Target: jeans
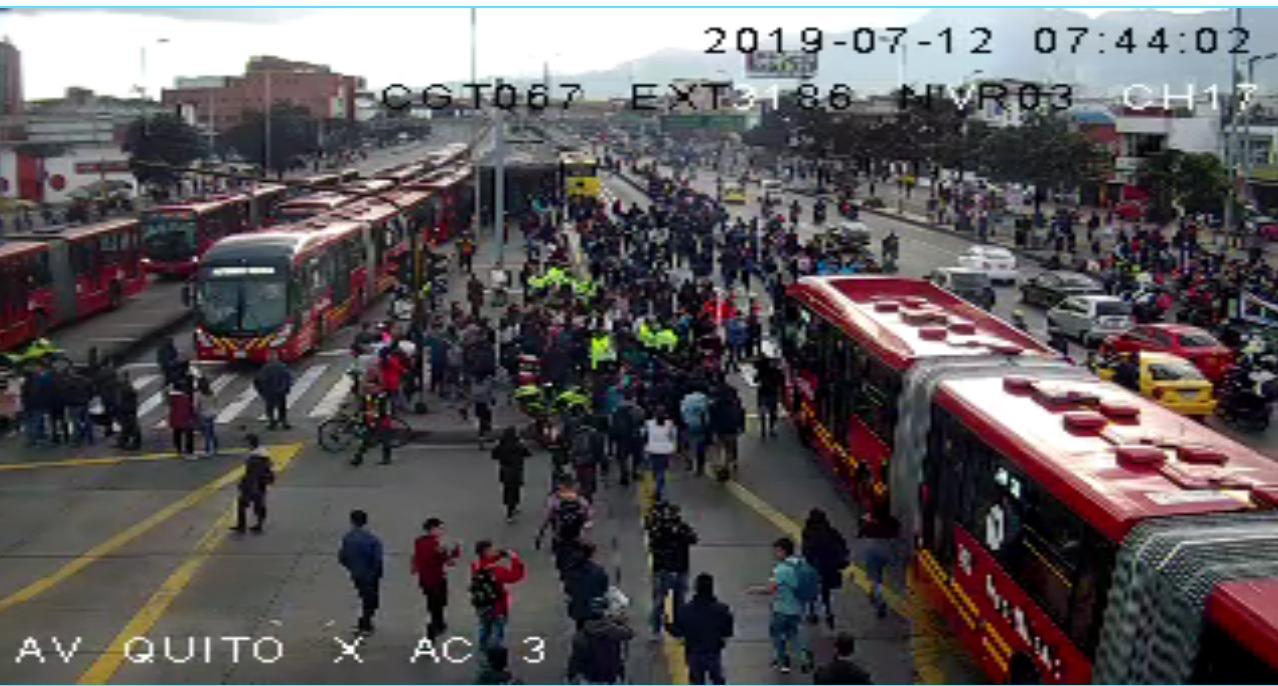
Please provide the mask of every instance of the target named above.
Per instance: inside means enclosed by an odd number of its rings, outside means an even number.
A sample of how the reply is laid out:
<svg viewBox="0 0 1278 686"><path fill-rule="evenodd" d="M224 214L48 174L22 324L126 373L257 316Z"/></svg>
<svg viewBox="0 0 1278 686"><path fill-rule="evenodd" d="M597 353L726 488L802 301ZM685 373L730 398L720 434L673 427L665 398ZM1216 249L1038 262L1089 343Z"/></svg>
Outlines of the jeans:
<svg viewBox="0 0 1278 686"><path fill-rule="evenodd" d="M218 441L216 433L216 429L215 416L200 417L200 431L204 439L205 452L210 455L216 455L218 448Z"/></svg>
<svg viewBox="0 0 1278 686"><path fill-rule="evenodd" d="M789 646L793 643L802 656L809 660L811 653L807 642L807 638L801 628L801 616L784 614L772 612L769 628L769 635L773 645L775 663L785 665L790 665Z"/></svg>
<svg viewBox="0 0 1278 686"><path fill-rule="evenodd" d="M669 467L670 454L657 454L649 453L649 459L656 486L655 496L657 500L664 500L665 487L666 483L666 473Z"/></svg>
<svg viewBox="0 0 1278 686"><path fill-rule="evenodd" d="M478 641L478 649L482 655L486 655L487 651L494 647L504 646L506 625L508 620L507 616L496 616L489 618L480 618Z"/></svg>
<svg viewBox="0 0 1278 686"><path fill-rule="evenodd" d="M73 424L72 438L75 442L91 445L94 443L94 435L91 417L87 405L78 405L67 408Z"/></svg>
<svg viewBox="0 0 1278 686"><path fill-rule="evenodd" d="M47 437L45 429L45 412L38 410L29 410L24 413L24 420L27 444L32 445L45 441Z"/></svg>
<svg viewBox="0 0 1278 686"><path fill-rule="evenodd" d="M665 612L665 602L667 595L673 594L673 608L676 614L685 601L687 589L687 572L659 571L654 571L652 581L652 608L650 618L650 624L654 634L659 634L663 628Z"/></svg>
<svg viewBox="0 0 1278 686"><path fill-rule="evenodd" d="M722 655L720 651L712 652L685 652L689 673L689 683L694 684L704 684L708 682L714 684L726 684L722 663Z"/></svg>
<svg viewBox="0 0 1278 686"><path fill-rule="evenodd" d="M870 539L865 555L865 563L867 575L872 583L871 600L880 616L886 615L886 603L883 590L885 573L890 560L890 551L888 542L878 539Z"/></svg>
<svg viewBox="0 0 1278 686"><path fill-rule="evenodd" d="M689 430L687 433L688 448L694 454L694 459L690 461L688 466L690 471L694 469L699 473L703 474L705 470L706 458L709 445L709 436L707 430L701 429L699 430Z"/></svg>

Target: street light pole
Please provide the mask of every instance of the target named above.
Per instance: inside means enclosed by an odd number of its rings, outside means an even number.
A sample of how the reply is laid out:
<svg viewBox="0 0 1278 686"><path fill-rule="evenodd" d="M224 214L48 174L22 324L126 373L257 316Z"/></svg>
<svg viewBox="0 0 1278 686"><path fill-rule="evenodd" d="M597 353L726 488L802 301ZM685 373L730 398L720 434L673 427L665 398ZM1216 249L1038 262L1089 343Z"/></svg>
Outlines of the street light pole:
<svg viewBox="0 0 1278 686"><path fill-rule="evenodd" d="M1236 128L1235 123L1238 104L1238 57L1236 51L1231 51L1231 106L1229 110L1229 120L1227 124L1225 146L1225 163L1229 178L1229 189L1223 214L1224 218L1223 227L1227 233L1234 231L1235 217L1235 206L1237 195L1237 162L1234 148L1236 135ZM1241 8L1235 8L1235 27L1241 29Z"/></svg>
<svg viewBox="0 0 1278 686"><path fill-rule="evenodd" d="M480 167L479 141L478 138L471 148L472 175L474 190L473 208L471 220L472 235L477 242L479 236L481 215L482 175ZM470 8L470 41L471 45L470 64L470 83L477 83L476 71L477 67L477 32L476 28L477 18L477 8ZM481 109L475 113L475 118L478 123ZM482 122L479 127L482 131Z"/></svg>

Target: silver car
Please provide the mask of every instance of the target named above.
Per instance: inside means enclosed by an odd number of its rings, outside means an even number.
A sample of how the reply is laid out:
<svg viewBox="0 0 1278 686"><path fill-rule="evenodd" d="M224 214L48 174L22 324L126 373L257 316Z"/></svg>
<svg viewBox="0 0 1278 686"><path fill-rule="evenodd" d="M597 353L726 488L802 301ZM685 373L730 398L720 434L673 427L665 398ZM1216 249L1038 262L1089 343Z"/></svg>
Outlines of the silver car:
<svg viewBox="0 0 1278 686"><path fill-rule="evenodd" d="M1125 332L1134 326L1131 305L1118 297L1106 295L1085 295L1066 298L1047 312L1047 331L1050 336L1060 335L1077 340L1086 345L1098 342L1111 335Z"/></svg>

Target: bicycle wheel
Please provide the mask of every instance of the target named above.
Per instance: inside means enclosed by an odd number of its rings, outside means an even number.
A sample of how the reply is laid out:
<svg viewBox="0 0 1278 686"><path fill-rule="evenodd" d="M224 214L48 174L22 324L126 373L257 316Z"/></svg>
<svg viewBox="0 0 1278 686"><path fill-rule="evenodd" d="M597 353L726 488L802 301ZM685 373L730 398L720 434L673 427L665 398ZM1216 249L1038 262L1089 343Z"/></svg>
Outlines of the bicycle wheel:
<svg viewBox="0 0 1278 686"><path fill-rule="evenodd" d="M336 417L325 420L318 426L318 443L325 450L331 452L340 452L345 450L353 444L356 436L356 432L349 419L344 417Z"/></svg>
<svg viewBox="0 0 1278 686"><path fill-rule="evenodd" d="M405 421L399 417L392 417L390 420L390 425L389 429L392 448L396 449L404 447L409 441L413 435L413 431Z"/></svg>

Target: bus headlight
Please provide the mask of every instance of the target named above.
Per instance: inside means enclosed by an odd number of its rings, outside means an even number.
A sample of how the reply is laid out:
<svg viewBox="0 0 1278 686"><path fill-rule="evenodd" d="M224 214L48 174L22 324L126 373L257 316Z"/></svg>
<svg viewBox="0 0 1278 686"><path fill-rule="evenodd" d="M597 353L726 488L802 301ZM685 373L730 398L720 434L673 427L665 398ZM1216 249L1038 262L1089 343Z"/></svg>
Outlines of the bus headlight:
<svg viewBox="0 0 1278 686"><path fill-rule="evenodd" d="M278 348L286 343L293 333L293 326L291 322L283 326L272 338L269 344L270 348Z"/></svg>

